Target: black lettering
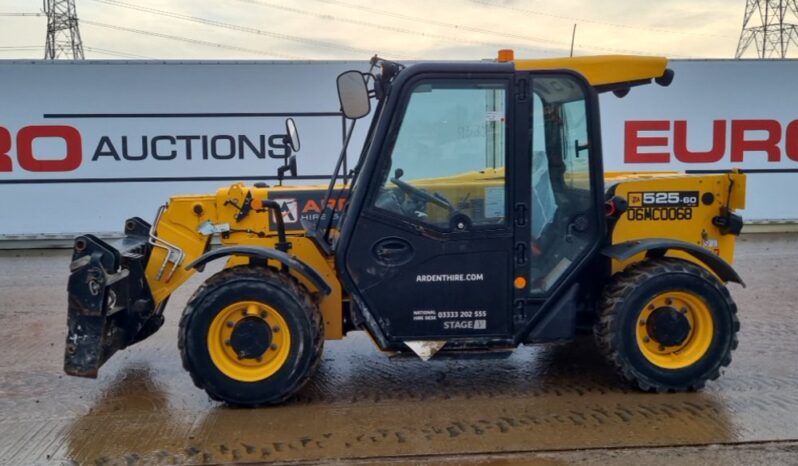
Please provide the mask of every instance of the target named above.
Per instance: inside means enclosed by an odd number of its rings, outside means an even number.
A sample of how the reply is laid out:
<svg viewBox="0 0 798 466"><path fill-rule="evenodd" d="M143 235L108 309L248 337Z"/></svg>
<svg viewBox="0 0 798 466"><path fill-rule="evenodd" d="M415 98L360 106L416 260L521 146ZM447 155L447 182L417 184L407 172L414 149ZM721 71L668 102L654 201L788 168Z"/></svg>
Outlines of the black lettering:
<svg viewBox="0 0 798 466"><path fill-rule="evenodd" d="M273 150L269 150L268 153L271 158L280 159L288 158L291 154L291 149L286 143L285 136L281 135L271 135L268 141L269 147L280 150L282 152L277 152Z"/></svg>
<svg viewBox="0 0 798 466"><path fill-rule="evenodd" d="M219 159L231 159L235 157L236 151L236 147L235 140L232 136L224 135L220 135L218 136L214 136L211 140L211 154L214 158ZM227 141L227 149L226 153L220 152L219 141Z"/></svg>
<svg viewBox="0 0 798 466"><path fill-rule="evenodd" d="M100 140L92 158L92 161L96 161L99 157L104 156L108 156L113 157L116 161L120 161L119 155L111 140L108 136L103 136Z"/></svg>
<svg viewBox="0 0 798 466"><path fill-rule="evenodd" d="M185 142L185 148L186 160L192 160L192 141L201 139L200 136L176 136L176 140Z"/></svg>
<svg viewBox="0 0 798 466"><path fill-rule="evenodd" d="M146 159L148 155L148 150L147 139L146 135L141 137L141 154L137 155L130 154L128 147L128 140L127 136L122 136L122 155L124 159L134 161L140 161Z"/></svg>
<svg viewBox="0 0 798 466"><path fill-rule="evenodd" d="M264 159L266 155L266 140L265 135L259 135L259 145L256 147L249 138L245 135L239 135L238 140L239 158L242 159L244 158L245 148L248 148L256 157L260 159Z"/></svg>
<svg viewBox="0 0 798 466"><path fill-rule="evenodd" d="M208 136L203 136L201 137L202 147L202 158L203 160L207 160L209 155L208 146Z"/></svg>
<svg viewBox="0 0 798 466"><path fill-rule="evenodd" d="M163 141L168 141L173 147L176 143L175 138L170 136L156 136L151 139L151 153L153 158L159 160L171 160L177 157L177 151L173 149L169 154L165 155L158 152L158 142Z"/></svg>

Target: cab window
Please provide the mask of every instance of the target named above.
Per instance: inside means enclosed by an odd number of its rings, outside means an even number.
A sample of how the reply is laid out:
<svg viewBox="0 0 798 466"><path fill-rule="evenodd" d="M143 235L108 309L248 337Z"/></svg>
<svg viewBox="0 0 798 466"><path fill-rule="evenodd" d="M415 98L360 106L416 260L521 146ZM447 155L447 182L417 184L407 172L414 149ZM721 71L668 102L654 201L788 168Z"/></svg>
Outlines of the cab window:
<svg viewBox="0 0 798 466"><path fill-rule="evenodd" d="M594 200L590 162L592 154L589 138L588 112L587 101L584 89L573 77L566 76L535 77L531 83L532 107L531 150L532 166L531 181L532 185L531 214L532 233L531 288L533 294L548 291L594 241L597 228L593 206Z"/></svg>
<svg viewBox="0 0 798 466"><path fill-rule="evenodd" d="M411 93L389 149L390 167L382 173L380 190L374 202L376 208L402 217L407 220L445 230L455 230L488 225L504 225L506 205L505 179L507 82L495 80L427 80L415 85Z"/></svg>

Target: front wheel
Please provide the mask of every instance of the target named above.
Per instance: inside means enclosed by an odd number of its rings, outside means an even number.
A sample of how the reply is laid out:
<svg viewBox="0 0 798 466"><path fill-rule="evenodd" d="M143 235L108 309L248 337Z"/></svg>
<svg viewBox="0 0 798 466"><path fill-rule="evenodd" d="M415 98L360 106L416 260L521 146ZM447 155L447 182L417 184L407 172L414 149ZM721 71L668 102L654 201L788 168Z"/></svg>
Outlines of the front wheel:
<svg viewBox="0 0 798 466"><path fill-rule="evenodd" d="M736 314L737 309L726 287L704 269L687 261L671 258L662 258L643 261L633 265L616 276L606 288L600 306L600 314L594 330L597 343L607 359L629 383L645 391L669 392L701 389L707 381L719 378L721 368L730 365L732 352L737 346L737 334L740 324Z"/></svg>
<svg viewBox="0 0 798 466"><path fill-rule="evenodd" d="M206 281L190 299L180 321L179 344L184 367L190 374L196 386L205 390L213 399L239 405L277 404L286 400L303 386L313 373L319 361L323 343L323 332L320 314L309 293L290 276L266 268L242 266L223 270Z"/></svg>

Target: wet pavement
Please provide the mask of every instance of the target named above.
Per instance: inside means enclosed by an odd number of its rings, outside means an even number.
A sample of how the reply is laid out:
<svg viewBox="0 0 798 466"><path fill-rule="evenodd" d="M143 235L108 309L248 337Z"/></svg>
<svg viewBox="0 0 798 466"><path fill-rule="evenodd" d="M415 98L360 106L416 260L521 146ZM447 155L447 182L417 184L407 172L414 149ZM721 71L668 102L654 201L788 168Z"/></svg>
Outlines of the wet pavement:
<svg viewBox="0 0 798 466"><path fill-rule="evenodd" d="M567 344L520 348L507 359L418 361L413 359L388 360L361 332L326 345L320 370L294 401L279 407L239 410L209 400L205 393L195 388L182 368L176 342L178 318L188 297L211 270L193 279L170 300L165 326L149 340L116 354L102 369L96 381L65 376L61 369L66 324L66 287L68 251L8 251L0 253L0 464L211 464L241 462L339 461L372 464L561 464L565 463L614 464L637 462L644 453L648 464L748 464L758 462L798 464L798 300L798 235L749 235L740 239L736 265L749 287L731 286L742 320L739 348L724 375L700 393L658 395L640 393L625 387L597 355L589 339Z"/></svg>

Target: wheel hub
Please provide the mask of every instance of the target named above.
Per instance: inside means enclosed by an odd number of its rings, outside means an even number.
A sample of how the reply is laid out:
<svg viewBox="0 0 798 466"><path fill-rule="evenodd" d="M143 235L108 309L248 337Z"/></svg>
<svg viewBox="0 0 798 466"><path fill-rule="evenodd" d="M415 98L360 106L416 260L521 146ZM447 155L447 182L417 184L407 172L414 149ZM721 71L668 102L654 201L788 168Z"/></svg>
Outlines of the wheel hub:
<svg viewBox="0 0 798 466"><path fill-rule="evenodd" d="M649 317L647 325L648 331L652 338L665 347L676 346L683 344L689 335L691 330L690 324L685 314L670 306L656 308Z"/></svg>
<svg viewBox="0 0 798 466"><path fill-rule="evenodd" d="M259 317L251 316L238 321L233 329L230 339L230 345L240 359L254 359L262 357L264 353L268 350L272 342L272 331L268 323Z"/></svg>

